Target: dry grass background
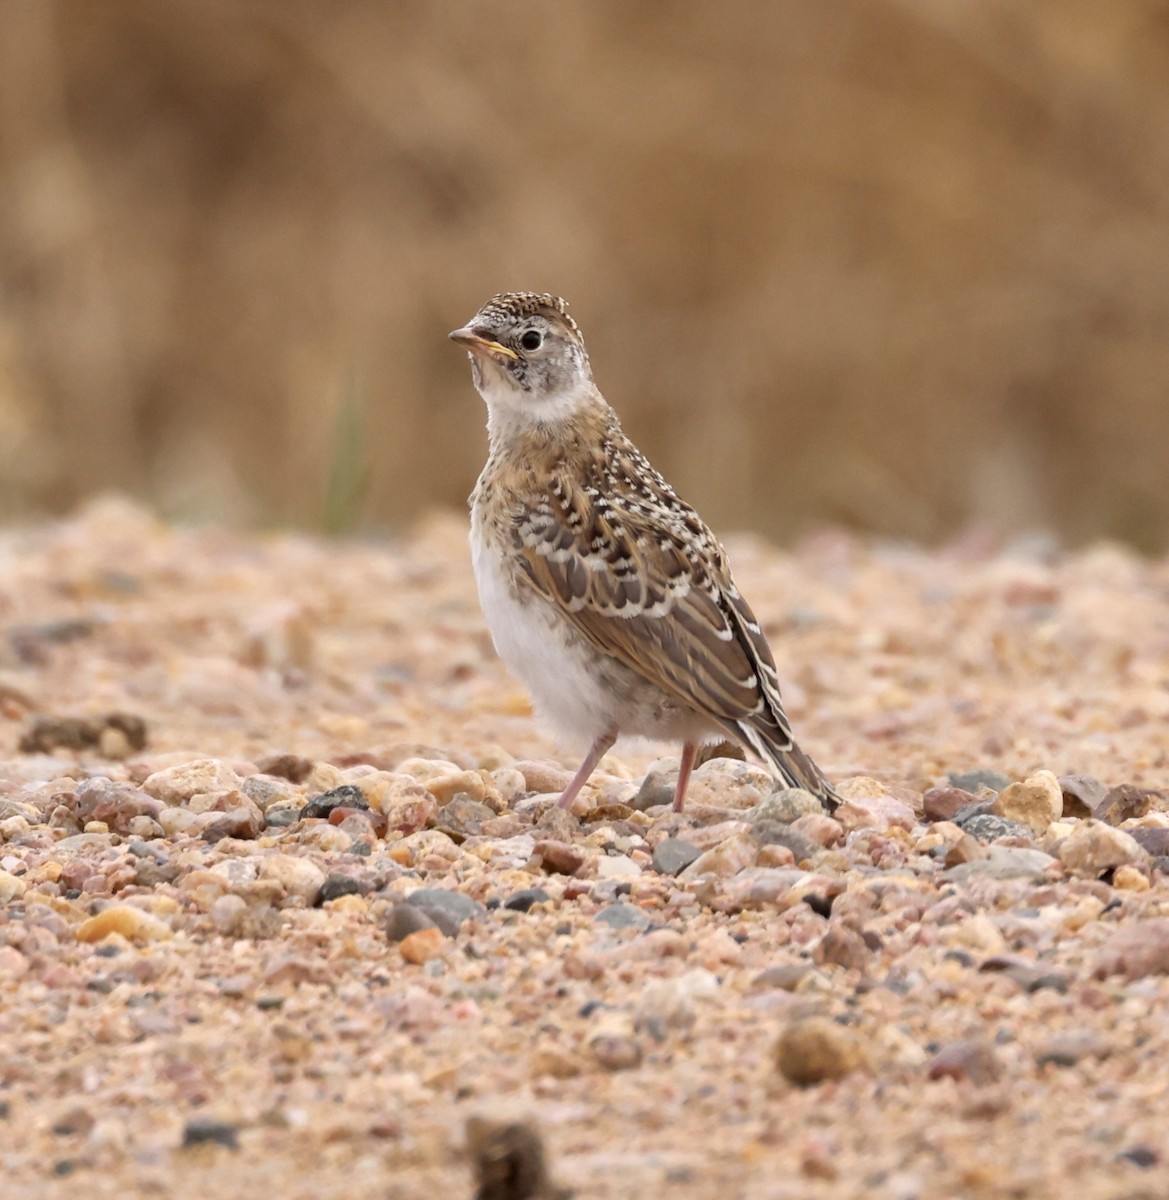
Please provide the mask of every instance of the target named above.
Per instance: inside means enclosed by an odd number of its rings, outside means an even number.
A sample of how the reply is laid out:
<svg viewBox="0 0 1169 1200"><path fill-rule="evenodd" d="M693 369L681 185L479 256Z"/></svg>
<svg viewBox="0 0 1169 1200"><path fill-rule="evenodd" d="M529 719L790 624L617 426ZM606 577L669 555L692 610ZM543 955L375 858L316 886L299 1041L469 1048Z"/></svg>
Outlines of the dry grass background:
<svg viewBox="0 0 1169 1200"><path fill-rule="evenodd" d="M1148 0L814 0L738 3L494 3L486 1L0 0L0 512L59 509L97 488L128 488L174 514L334 527L394 525L433 503L461 503L483 457L482 413L462 357L444 338L493 291L516 287L562 291L587 333L601 384L652 457L719 528L749 526L783 538L824 519L926 539L984 520L1008 529L1050 524L1071 541L1104 534L1160 547L1169 531L1169 5Z"/></svg>

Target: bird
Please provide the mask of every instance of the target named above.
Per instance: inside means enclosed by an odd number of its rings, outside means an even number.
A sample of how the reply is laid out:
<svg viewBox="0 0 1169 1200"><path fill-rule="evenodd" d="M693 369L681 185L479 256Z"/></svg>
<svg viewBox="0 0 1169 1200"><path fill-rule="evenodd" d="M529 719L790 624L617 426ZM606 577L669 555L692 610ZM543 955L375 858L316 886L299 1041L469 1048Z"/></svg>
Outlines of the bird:
<svg viewBox="0 0 1169 1200"><path fill-rule="evenodd" d="M786 786L807 789L831 812L841 799L815 762L797 746L782 705L776 665L759 622L733 580L725 549L693 508L684 502L628 437L595 383L582 334L564 299L550 293L520 291L497 294L449 337L468 352L474 386L487 405L488 458L469 499L471 556L481 605L496 652L531 691L536 710L564 733L589 739L588 753L559 798L558 807L570 808L596 767L621 734L683 743L672 809L680 813L700 745L733 738L772 766Z"/></svg>

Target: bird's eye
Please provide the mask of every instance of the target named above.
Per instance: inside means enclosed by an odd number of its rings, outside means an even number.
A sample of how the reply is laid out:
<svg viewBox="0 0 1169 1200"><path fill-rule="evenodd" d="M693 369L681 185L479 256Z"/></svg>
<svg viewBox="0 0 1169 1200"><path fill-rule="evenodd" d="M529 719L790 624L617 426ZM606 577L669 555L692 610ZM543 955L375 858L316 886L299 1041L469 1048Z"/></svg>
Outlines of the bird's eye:
<svg viewBox="0 0 1169 1200"><path fill-rule="evenodd" d="M528 351L533 351L539 348L543 340L541 333L533 329L529 329L521 336L520 343L523 348Z"/></svg>

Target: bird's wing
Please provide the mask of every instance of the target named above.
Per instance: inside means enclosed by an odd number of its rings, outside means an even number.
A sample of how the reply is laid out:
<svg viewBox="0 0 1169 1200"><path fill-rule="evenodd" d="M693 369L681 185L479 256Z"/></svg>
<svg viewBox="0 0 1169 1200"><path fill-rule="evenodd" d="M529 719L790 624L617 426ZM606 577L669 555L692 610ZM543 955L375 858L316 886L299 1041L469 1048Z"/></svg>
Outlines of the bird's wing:
<svg viewBox="0 0 1169 1200"><path fill-rule="evenodd" d="M528 586L558 609L594 645L677 700L727 727L747 722L778 748L791 748L792 738L780 701L775 664L756 618L734 585L723 550L704 524L642 460L633 486L600 489L580 485L563 473L552 476L544 493L527 497L511 527Z"/></svg>

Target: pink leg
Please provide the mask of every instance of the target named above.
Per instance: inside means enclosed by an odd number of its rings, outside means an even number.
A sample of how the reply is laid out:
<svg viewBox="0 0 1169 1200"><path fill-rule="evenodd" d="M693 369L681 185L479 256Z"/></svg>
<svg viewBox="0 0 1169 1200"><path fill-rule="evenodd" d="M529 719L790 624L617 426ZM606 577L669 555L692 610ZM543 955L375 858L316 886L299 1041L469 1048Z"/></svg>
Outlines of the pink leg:
<svg viewBox="0 0 1169 1200"><path fill-rule="evenodd" d="M683 746L672 811L679 812L683 811L684 797L693 767L697 750L696 743L687 743Z"/></svg>
<svg viewBox="0 0 1169 1200"><path fill-rule="evenodd" d="M616 733L607 733L599 736L594 742L577 772L562 794L558 802L558 808L569 808L601 760L616 741Z"/></svg>

